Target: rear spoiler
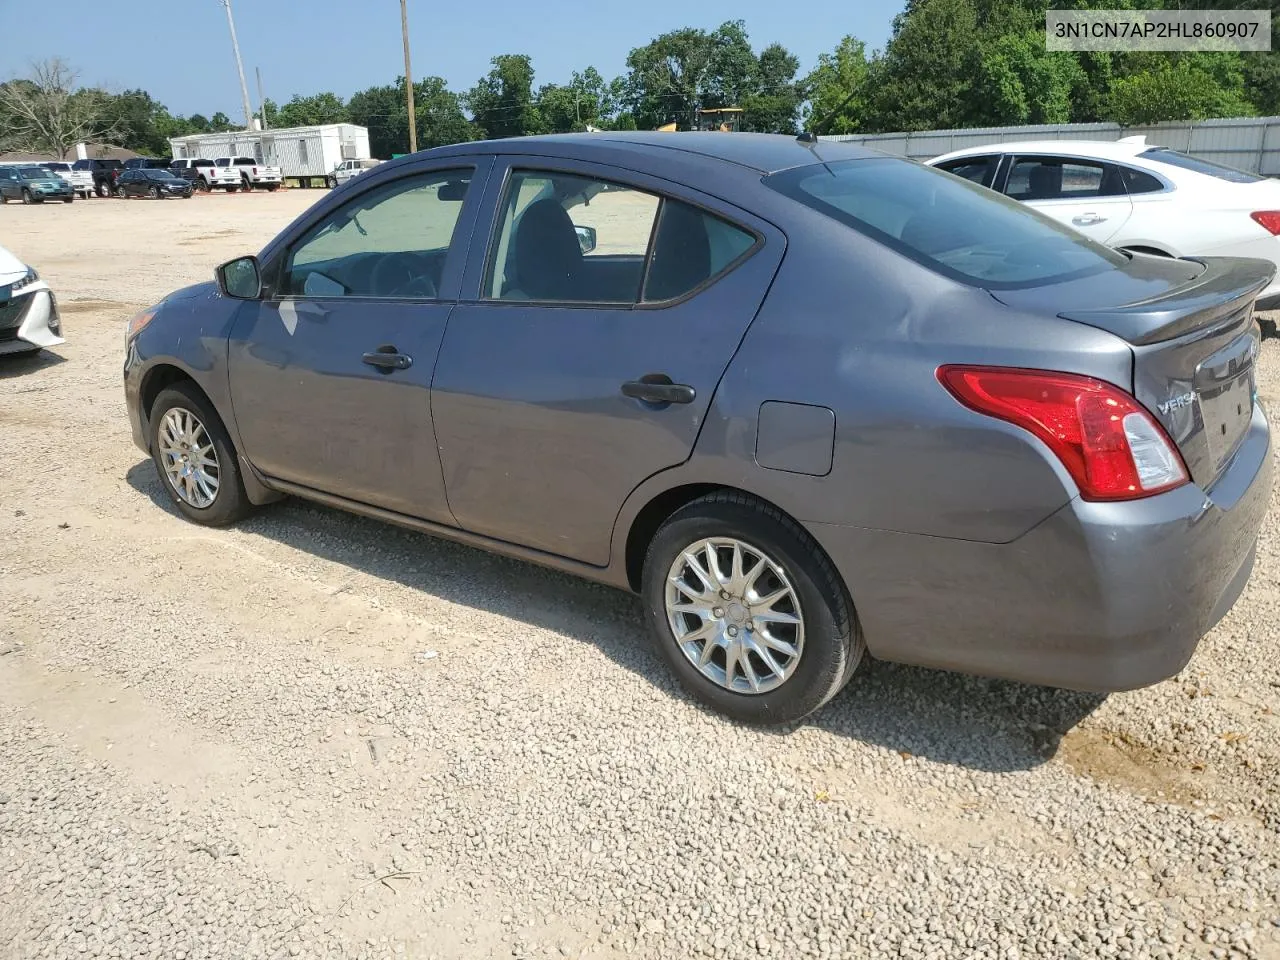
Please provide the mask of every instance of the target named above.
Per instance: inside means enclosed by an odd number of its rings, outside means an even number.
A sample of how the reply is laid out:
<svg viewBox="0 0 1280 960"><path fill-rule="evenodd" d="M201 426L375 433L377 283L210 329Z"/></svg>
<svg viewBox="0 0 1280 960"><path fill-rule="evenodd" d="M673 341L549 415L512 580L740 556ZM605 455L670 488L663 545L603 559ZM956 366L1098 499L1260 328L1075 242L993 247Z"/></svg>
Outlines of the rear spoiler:
<svg viewBox="0 0 1280 960"><path fill-rule="evenodd" d="M1183 258L1201 264L1206 268L1197 277L1172 290L1150 299L1106 309L1064 311L1058 314L1060 318L1102 328L1119 335L1132 344L1143 345L1172 339L1197 330L1235 321L1242 310L1247 309L1273 280L1277 269L1275 263L1260 259L1227 257Z"/></svg>

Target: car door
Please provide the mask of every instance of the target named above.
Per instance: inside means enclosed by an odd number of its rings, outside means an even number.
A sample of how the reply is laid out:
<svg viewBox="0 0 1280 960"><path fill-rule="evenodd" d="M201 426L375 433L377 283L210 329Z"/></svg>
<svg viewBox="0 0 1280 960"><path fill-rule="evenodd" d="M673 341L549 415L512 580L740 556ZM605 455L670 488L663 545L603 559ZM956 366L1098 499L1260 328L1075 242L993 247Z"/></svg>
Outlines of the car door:
<svg viewBox="0 0 1280 960"><path fill-rule="evenodd" d="M473 243L462 299L449 320L433 385L432 407L449 505L463 529L597 565L608 561L613 524L623 501L642 480L689 457L716 385L762 301L782 256L785 241L777 229L731 206L665 181L612 167L544 158L510 157L497 161L479 223L497 224L487 244Z"/></svg>
<svg viewBox="0 0 1280 960"><path fill-rule="evenodd" d="M7 199L19 199L21 195L20 187L16 172L17 171L11 168L0 167L0 193Z"/></svg>
<svg viewBox="0 0 1280 960"><path fill-rule="evenodd" d="M262 302L247 303L235 322L229 344L229 377L236 423L246 455L257 468L272 478L415 517L451 524L431 422L430 383L442 335L457 292L484 177L491 161L483 160L401 168L334 206L325 206L271 254L262 269L270 284Z"/></svg>
<svg viewBox="0 0 1280 960"><path fill-rule="evenodd" d="M1132 204L1119 170L1114 164L1086 158L1022 154L1011 157L1003 190L1009 197L1023 202L1100 242L1106 243L1120 231L1131 215Z"/></svg>

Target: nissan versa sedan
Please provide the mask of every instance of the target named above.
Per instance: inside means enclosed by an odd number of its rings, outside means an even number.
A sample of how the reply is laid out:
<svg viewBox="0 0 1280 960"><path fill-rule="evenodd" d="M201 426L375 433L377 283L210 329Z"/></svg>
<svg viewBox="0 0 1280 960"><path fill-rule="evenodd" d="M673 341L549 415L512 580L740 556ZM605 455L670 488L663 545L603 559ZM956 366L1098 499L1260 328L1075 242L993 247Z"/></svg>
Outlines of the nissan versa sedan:
<svg viewBox="0 0 1280 960"><path fill-rule="evenodd" d="M1076 689L1115 691L1151 684L1182 670L1203 634L1232 606L1248 579L1272 482L1269 428L1255 396L1256 300L1277 268L1258 259L1171 259L1114 251L1023 205L940 170L845 144L746 133L597 133L457 144L389 161L332 191L256 254L222 264L212 281L180 290L130 320L123 380L133 434L179 513L200 524L223 525L286 493L536 562L639 593L656 645L686 688L703 703L748 723L794 722L829 701L867 656Z"/></svg>

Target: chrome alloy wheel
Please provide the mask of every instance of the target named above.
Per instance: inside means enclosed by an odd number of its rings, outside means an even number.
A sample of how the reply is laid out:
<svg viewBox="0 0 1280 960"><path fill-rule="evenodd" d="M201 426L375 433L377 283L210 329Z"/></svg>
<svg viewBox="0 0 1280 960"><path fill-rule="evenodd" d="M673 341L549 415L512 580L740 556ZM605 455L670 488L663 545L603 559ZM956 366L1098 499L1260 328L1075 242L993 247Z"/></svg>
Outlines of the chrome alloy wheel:
<svg viewBox="0 0 1280 960"><path fill-rule="evenodd" d="M161 422L158 439L161 458L167 480L180 499L196 509L208 508L216 500L220 482L220 471L215 446L205 427L194 413L181 407L173 407L166 412Z"/></svg>
<svg viewBox="0 0 1280 960"><path fill-rule="evenodd" d="M766 693L782 685L798 667L804 646L804 622L798 595L782 567L760 549L732 537L712 537L692 543L676 557L668 573L665 601L668 622L679 648L704 677L733 692L752 695Z"/></svg>

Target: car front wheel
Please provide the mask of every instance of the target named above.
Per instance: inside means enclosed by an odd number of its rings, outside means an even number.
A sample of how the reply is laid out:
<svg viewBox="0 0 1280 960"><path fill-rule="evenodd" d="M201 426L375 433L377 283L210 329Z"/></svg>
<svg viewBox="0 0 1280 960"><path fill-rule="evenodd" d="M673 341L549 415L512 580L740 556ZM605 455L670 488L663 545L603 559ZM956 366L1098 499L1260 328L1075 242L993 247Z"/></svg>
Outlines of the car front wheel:
<svg viewBox="0 0 1280 960"><path fill-rule="evenodd" d="M642 593L656 645L686 690L705 704L737 720L757 725L796 722L826 704L849 680L863 656L865 646L843 584L831 564L800 526L775 508L742 494L722 492L696 500L670 517L650 543L643 569Z"/></svg>
<svg viewBox="0 0 1280 960"><path fill-rule="evenodd" d="M206 399L192 386L179 384L162 391L156 399L150 417L152 458L163 487L178 510L188 519L206 526L223 526L242 518L252 508L243 487L236 453L223 423Z"/></svg>

